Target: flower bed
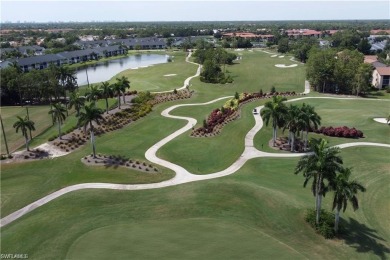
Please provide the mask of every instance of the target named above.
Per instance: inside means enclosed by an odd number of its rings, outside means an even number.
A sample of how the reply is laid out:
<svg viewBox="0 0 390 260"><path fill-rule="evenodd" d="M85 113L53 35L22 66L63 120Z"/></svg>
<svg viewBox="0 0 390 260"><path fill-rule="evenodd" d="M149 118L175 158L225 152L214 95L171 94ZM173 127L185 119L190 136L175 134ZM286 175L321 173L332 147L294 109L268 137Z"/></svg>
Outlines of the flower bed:
<svg viewBox="0 0 390 260"><path fill-rule="evenodd" d="M337 127L333 128L332 126L328 127L324 127L324 126L316 130L311 130L311 132L316 132L314 133L322 134L328 136L335 137L354 138L362 138L363 136L363 132L354 128L350 128L346 126L341 127Z"/></svg>
<svg viewBox="0 0 390 260"><path fill-rule="evenodd" d="M161 171L160 170L151 164L146 162L142 162L138 160L135 160L127 158L121 156L117 156L97 154L95 159L94 157L93 159L92 153L91 155L83 157L81 160L84 164L92 166L118 167L124 167L126 168L144 172L151 173L158 173Z"/></svg>
<svg viewBox="0 0 390 260"><path fill-rule="evenodd" d="M274 94L268 93L263 94L262 92L258 93L242 93L238 95L238 99L234 98L227 100L221 109L218 108L213 110L206 120L204 121L203 126L193 130L190 135L194 137L207 137L214 136L220 133L224 125L225 125L229 122L234 120L240 116L240 107L245 104L259 99L266 98L270 98L275 95L290 96L296 95L296 92L280 92L282 93L275 92Z"/></svg>
<svg viewBox="0 0 390 260"><path fill-rule="evenodd" d="M151 102L152 105L154 105L165 102L183 99L186 99L191 98L193 91L191 91L187 89L182 89L184 90L175 91L163 93L158 93L153 95L154 99Z"/></svg>

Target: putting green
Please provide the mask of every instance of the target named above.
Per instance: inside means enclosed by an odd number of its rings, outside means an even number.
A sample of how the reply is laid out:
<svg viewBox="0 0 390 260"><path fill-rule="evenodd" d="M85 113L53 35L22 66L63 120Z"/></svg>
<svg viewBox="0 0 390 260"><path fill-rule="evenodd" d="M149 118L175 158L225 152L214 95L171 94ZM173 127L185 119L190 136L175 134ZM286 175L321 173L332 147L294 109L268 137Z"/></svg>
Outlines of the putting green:
<svg viewBox="0 0 390 260"><path fill-rule="evenodd" d="M269 258L286 259L291 258L298 259L305 258L289 246L262 232L251 228L227 221L222 221L215 219L183 219L172 221L150 221L125 225L113 225L93 230L79 237L71 246L65 259L155 259L159 258L166 259L238 259Z"/></svg>

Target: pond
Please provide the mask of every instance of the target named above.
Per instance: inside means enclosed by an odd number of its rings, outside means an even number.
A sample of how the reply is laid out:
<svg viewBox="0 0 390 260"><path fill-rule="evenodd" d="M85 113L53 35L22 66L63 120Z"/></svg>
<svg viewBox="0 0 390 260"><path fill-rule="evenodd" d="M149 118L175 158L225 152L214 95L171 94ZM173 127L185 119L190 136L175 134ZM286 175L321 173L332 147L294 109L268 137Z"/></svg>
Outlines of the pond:
<svg viewBox="0 0 390 260"><path fill-rule="evenodd" d="M88 85L87 76L88 75L89 84L98 83L109 80L110 79L117 74L125 70L130 69L135 69L145 67L152 65L157 64L167 63L168 55L156 54L138 54L134 55L130 55L127 57L106 61L97 63L92 65L88 65L87 68L84 67L77 70L76 74L77 78L77 82L79 86Z"/></svg>

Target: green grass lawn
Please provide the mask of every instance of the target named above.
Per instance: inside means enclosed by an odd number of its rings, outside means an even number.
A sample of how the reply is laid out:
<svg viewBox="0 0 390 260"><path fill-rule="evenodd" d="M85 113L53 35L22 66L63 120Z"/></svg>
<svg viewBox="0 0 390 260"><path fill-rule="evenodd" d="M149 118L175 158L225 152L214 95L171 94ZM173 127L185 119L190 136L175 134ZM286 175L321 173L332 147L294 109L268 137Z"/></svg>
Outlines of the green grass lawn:
<svg viewBox="0 0 390 260"><path fill-rule="evenodd" d="M41 207L3 228L1 234L2 251L27 253L31 259L96 259L119 258L130 255L136 259L164 258L197 259L255 258L334 259L384 259L390 257L390 222L387 216L390 210L388 186L390 182L388 148L356 147L341 150L345 165L354 167L352 175L367 187L367 192L359 195L360 209L354 213L349 207L342 215L344 227L350 232L343 239L327 240L316 234L304 220L305 210L314 206L314 199L309 188L303 189L303 176L295 176L293 172L298 159L286 159L260 158L250 160L235 174L219 179L197 182L155 190L131 191L120 191L95 189L72 192ZM195 92L191 99L169 102L155 106L150 114L122 129L105 134L96 140L98 153L121 155L135 159L144 160L145 151L158 141L184 126L186 121L164 118L160 114L163 110L175 104L207 102L219 97L232 95L236 92L257 92L261 88L267 93L273 84L278 91L291 91L302 92L304 84L304 66L288 69L280 69L273 66L278 63L290 65L289 57L272 59L268 53L243 51L243 59L237 64L227 67L236 81L232 84L221 85L205 84L194 78L191 87ZM69 185L88 182L137 183L157 182L173 177L172 171L159 167L163 173L154 175L118 168L86 167L79 160L91 151L90 145L86 145L72 154L54 159L27 163L2 165L1 176L1 213L2 217L52 192ZM209 138L192 138L189 131L170 142L158 151L158 156L176 163L197 174L205 174L225 169L242 154L245 134L255 125L251 109L262 104L267 100L260 100L243 106L240 118L224 127L220 136ZM372 117L382 117L389 112L388 102L317 100L303 101L314 106L323 119L323 125L353 126L363 131L366 136L362 141L389 143L389 127L372 121ZM175 62L134 71L130 81L135 84L137 77L158 85L162 74L179 74L182 70L191 75L195 73L196 65L178 66L175 72L161 66L176 66L180 52L175 53ZM170 114L197 118L199 127L212 110L224 104L225 100L205 106L180 107ZM255 136L255 145L258 149L271 138L270 127L265 127ZM331 144L355 141L350 139L329 138ZM330 210L332 200L330 195L324 199L324 208ZM171 89L171 84L175 79L171 78L172 82L161 83L162 89ZM142 74L153 69L161 76ZM263 150L272 150L265 144Z"/></svg>
<svg viewBox="0 0 390 260"><path fill-rule="evenodd" d="M323 126L334 126L332 127L343 126L354 127L360 130L364 133L364 138L356 139L334 137L330 137L323 135L313 133L309 133L309 137L319 138L321 137L327 139L331 145L353 142L371 142L386 143L390 144L390 128L388 125L379 123L374 121L373 118L380 117L386 117L390 112L390 102L388 101L356 100L342 100L320 99L308 99L304 100L298 101L292 103L300 105L304 103L314 106L316 111L321 117ZM260 149L262 144L266 145L272 137L272 128L270 124L268 127L264 127L255 137L255 147ZM281 130L277 130L279 135L287 136L288 132L287 129L284 134ZM276 152L276 151L266 146L263 150Z"/></svg>
<svg viewBox="0 0 390 260"><path fill-rule="evenodd" d="M327 240L316 234L303 220L305 210L314 206L314 199L309 188L302 188L303 178L292 173L298 159L253 159L234 175L219 179L188 184L156 190L132 191L87 190L70 193L32 212L2 229L2 248L12 251L28 253L30 258L57 258L84 259L118 257L131 253L133 258L144 259L159 255L164 258L199 258L203 257L223 259L238 256L251 259L265 257L269 258L326 259L372 259L389 257L389 221L385 214L389 211L387 185L390 180L387 148L350 148L342 151L345 164L354 166L353 176L359 179L367 188L367 192L359 195L360 209L354 213L350 208L342 215L344 226L350 232L343 239ZM326 196L323 208L330 209L331 196Z"/></svg>
<svg viewBox="0 0 390 260"><path fill-rule="evenodd" d="M50 106L28 106L30 120L34 121L36 130L32 132L33 139L30 143L30 147L37 146L48 141L49 138L58 135L58 128L57 123L53 125L51 115L47 113L50 111ZM17 134L13 126L17 119L16 116L20 116L24 118L26 115L26 107L1 107L1 113L4 125L8 146L11 153L20 148L24 148L25 141L20 131ZM63 133L75 126L77 123L76 111L73 109L69 111L69 115L66 119L61 127ZM3 135L1 134L0 140L1 144L1 153L6 154L5 144ZM98 100L97 106L105 110L105 100ZM109 100L109 107L118 101L114 98Z"/></svg>
<svg viewBox="0 0 390 260"><path fill-rule="evenodd" d="M19 116L23 118L27 115L26 107L1 107L1 114L9 150L11 152L16 150L20 147L24 145L25 142L20 130L17 134L13 126L17 119L16 116ZM28 108L30 120L34 121L36 130L31 132L33 137L44 131L52 125L52 121L51 117L48 113L50 106L29 106ZM6 149L3 135L2 133L0 138L1 148L1 153L6 155Z"/></svg>

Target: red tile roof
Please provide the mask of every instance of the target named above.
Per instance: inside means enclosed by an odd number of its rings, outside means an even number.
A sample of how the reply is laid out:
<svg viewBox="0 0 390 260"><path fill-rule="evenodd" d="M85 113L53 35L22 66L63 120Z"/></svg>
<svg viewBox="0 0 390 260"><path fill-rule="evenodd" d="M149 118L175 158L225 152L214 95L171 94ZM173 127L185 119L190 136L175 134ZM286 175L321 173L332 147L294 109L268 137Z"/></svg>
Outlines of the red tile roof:
<svg viewBox="0 0 390 260"><path fill-rule="evenodd" d="M378 71L379 75L384 76L390 76L390 68L389 66L387 67L379 67L375 69Z"/></svg>
<svg viewBox="0 0 390 260"><path fill-rule="evenodd" d="M365 55L364 58L364 63L370 63L370 64L374 62L378 61L377 56L375 55Z"/></svg>
<svg viewBox="0 0 390 260"><path fill-rule="evenodd" d="M369 31L372 33L370 34L376 34L380 32L387 32L385 33L390 34L390 29L382 29L384 30L378 29L380 30L373 30Z"/></svg>

